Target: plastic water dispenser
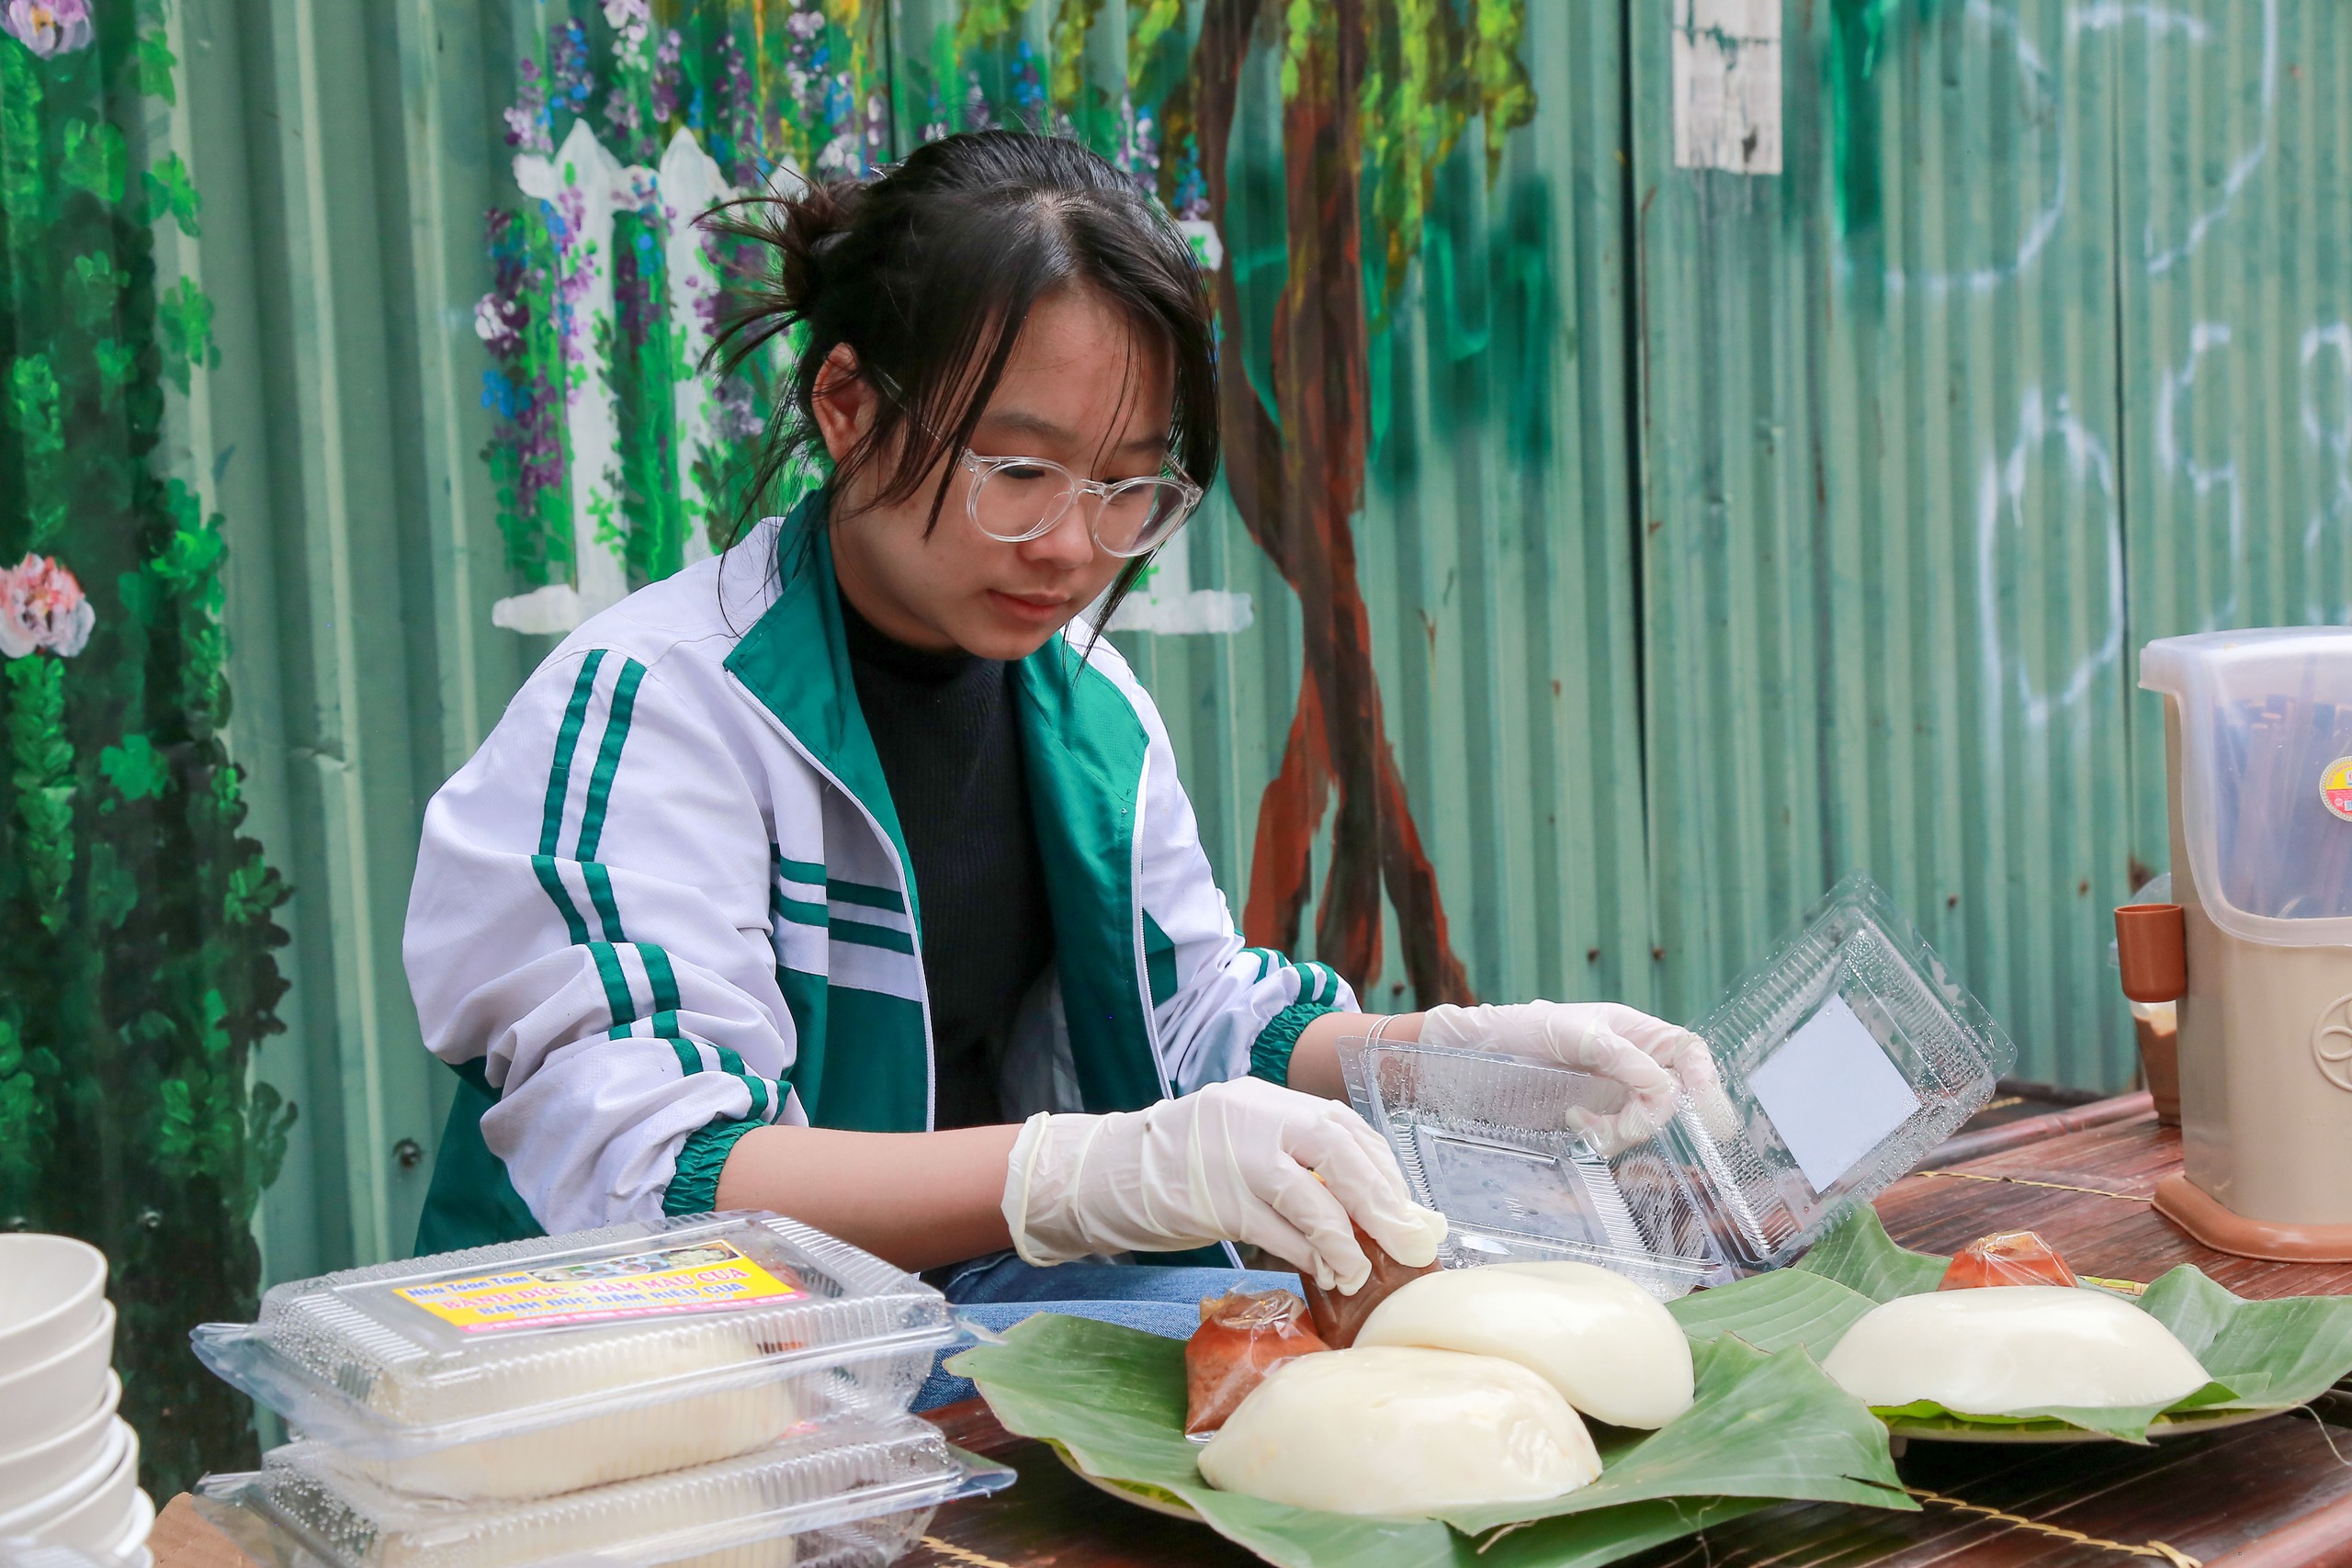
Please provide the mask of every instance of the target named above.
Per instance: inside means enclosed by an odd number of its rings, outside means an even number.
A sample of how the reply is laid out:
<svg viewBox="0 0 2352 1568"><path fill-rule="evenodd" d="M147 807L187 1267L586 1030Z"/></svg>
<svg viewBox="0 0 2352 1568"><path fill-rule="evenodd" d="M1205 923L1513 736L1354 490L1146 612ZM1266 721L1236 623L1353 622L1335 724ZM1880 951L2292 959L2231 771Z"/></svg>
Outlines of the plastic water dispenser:
<svg viewBox="0 0 2352 1568"><path fill-rule="evenodd" d="M2173 904L2118 911L2127 990L2145 1004L2177 997L2177 1069L2185 1171L2159 1186L2156 1207L2202 1243L2234 1254L2290 1260L2352 1260L2352 628L2325 627L2214 633L2152 641L2143 652L2141 685L2165 694Z"/></svg>

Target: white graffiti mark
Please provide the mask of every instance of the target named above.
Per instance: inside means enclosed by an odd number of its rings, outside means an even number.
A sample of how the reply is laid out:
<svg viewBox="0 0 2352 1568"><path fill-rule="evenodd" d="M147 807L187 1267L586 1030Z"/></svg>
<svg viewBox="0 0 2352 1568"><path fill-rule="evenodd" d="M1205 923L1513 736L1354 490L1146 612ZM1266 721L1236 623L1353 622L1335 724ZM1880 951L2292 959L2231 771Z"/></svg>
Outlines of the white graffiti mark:
<svg viewBox="0 0 2352 1568"><path fill-rule="evenodd" d="M1167 635L1237 633L1249 627L1253 620L1252 598L1247 592L1193 588L1190 580L1190 539L1182 534L1154 559L1149 575L1120 605L1108 629L1114 631L1143 631Z"/></svg>
<svg viewBox="0 0 2352 1568"><path fill-rule="evenodd" d="M2054 155L2049 197L2032 216L2012 255L2006 261L1972 268L1909 274L1893 265L1886 271L1886 288L1895 295L1915 288L1938 299L1960 288L1983 294L2017 278L2032 266L2057 231L2069 200L2069 180L2064 125L2052 73L2015 16L1981 0L1970 0L1964 18L1973 30L2007 33L2018 72L2030 97L2024 110L2029 120L2051 124Z"/></svg>
<svg viewBox="0 0 2352 1568"><path fill-rule="evenodd" d="M1987 690L2011 684L2029 726L2045 728L2053 711L2076 706L2120 656L2125 633L2122 539L2115 464L2106 446L2074 415L2065 396L2047 400L2039 388L2029 389L2020 401L2017 439L2006 455L1985 454L1981 473L1978 503L1978 599L1980 648ZM2099 523L2107 555L2107 625L2098 643L2055 682L2039 685L2023 655L2009 652L2003 632L2000 536L2005 517L2011 530L2021 535L2034 520L2028 514L2029 483L2041 450L2054 441L2064 450L2067 475L2078 489L2094 490L2104 508ZM1997 744L1998 706L1987 709L1986 724Z"/></svg>
<svg viewBox="0 0 2352 1568"><path fill-rule="evenodd" d="M2226 323L2199 322L2192 325L2188 355L2177 369L2163 374L2159 386L2155 434L2160 472L2187 480L2199 501L2218 491L2226 493L2228 594L2209 611L2201 629L2219 629L2235 619L2242 599L2245 561L2244 487L2234 457L2221 463L2203 463L2191 454L2183 433L2193 413L2192 391L2200 358L2231 344L2232 330ZM2192 529L2191 538L2202 536Z"/></svg>
<svg viewBox="0 0 2352 1568"><path fill-rule="evenodd" d="M2197 16L2151 4L2121 4L2109 2L2079 6L2068 14L2069 31L2076 33L2111 28L2131 22L2141 23L2155 35L2176 30L2198 44L2209 43L2216 35L2211 26Z"/></svg>
<svg viewBox="0 0 2352 1568"><path fill-rule="evenodd" d="M2068 209L2071 155L2054 74L2015 15L1984 0L1970 0L1964 19L1972 35L2005 35L2028 98L2023 107L2028 121L2050 124L2048 195L2034 211L2008 258L1976 266L1910 273L1893 265L1884 274L1890 293L1916 290L1938 299L1959 289L1984 294L2028 274L2055 236ZM2169 240L2154 220L2143 228L2143 253L2148 273L2160 276L2184 261L2233 210L2236 200L2267 157L2275 118L2279 46L2278 0L2263 0L2258 132L2251 144L2235 152L2206 205L2190 215L2178 237ZM2201 51L2225 42L2224 30L2192 12L2146 0L2095 0L2065 13L2068 39L2132 26Z"/></svg>
<svg viewBox="0 0 2352 1568"><path fill-rule="evenodd" d="M2324 462L2333 460L2333 490L2320 498L2306 529L2303 543L2310 592L2306 602L2307 618L2314 624L2330 620L2329 609L2318 595L2324 581L2316 557L2332 522L2340 531L2352 517L2352 325L2340 321L2311 327L2303 334L2301 349L2301 417L2303 430ZM2322 405L2320 358L2331 350L2335 357L2337 406L2335 422L2331 428ZM2352 601L2341 607L2340 618L2352 619Z"/></svg>
<svg viewBox="0 0 2352 1568"><path fill-rule="evenodd" d="M2266 159L2275 118L2278 52L2278 0L2262 0L2263 34L2259 94L2260 125L2258 138L2231 161L2212 201L2191 216L2177 243L2164 244L2153 221L2143 227L2143 247L2149 274L2161 276L2187 258L2230 213L2239 195ZM2068 15L2070 30L2075 34L2133 24L2143 26L2155 38L2174 33L2199 49L2221 40L2220 31L2195 15L2156 4L2130 4L2107 1L2076 8Z"/></svg>

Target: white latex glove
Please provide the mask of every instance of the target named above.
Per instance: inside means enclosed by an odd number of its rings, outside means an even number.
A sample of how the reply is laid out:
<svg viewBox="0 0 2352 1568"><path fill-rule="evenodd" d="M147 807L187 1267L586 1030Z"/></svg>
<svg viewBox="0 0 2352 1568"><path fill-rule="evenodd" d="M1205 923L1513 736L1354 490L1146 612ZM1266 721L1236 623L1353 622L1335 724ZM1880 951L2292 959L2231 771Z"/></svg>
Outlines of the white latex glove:
<svg viewBox="0 0 2352 1568"><path fill-rule="evenodd" d="M1424 1011L1419 1043L1436 1046L1501 1053L1573 1069L1611 1080L1625 1089L1625 1102L1612 1113L1570 1109L1567 1126L1604 1155L1616 1154L1656 1134L1675 1114L1680 1094L1690 1094L1712 1134L1730 1112L1711 1053L1700 1036L1621 1003L1565 1003L1539 1000L1516 1005L1436 1006Z"/></svg>
<svg viewBox="0 0 2352 1568"><path fill-rule="evenodd" d="M1227 1240L1253 1244L1288 1261L1325 1287L1352 1294L1369 1276L1370 1261L1351 1234L1351 1218L1398 1262L1416 1268L1431 1262L1446 1230L1443 1216L1411 1202L1393 1156L1380 1137L1343 1104L1245 1077L1133 1112L1101 1115L1041 1113L1028 1120L1011 1155L1002 1205L1019 1257L1035 1266L1136 1249L1175 1250Z"/></svg>

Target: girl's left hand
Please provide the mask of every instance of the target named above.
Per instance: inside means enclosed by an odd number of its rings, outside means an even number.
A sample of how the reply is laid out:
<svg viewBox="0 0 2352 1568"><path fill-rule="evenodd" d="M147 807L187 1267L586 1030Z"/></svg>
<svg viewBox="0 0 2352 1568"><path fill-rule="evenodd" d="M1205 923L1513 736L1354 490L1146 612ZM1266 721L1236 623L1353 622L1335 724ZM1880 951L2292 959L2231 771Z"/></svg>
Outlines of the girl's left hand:
<svg viewBox="0 0 2352 1568"><path fill-rule="evenodd" d="M1607 1156L1651 1137L1674 1116L1680 1094L1690 1094L1711 1128L1727 1108L1712 1055L1702 1039L1689 1031L1619 1003L1568 1003L1537 1000L1520 1004L1431 1007L1422 1016L1419 1038L1426 1045L1504 1053L1608 1078L1624 1089L1623 1102L1612 1111L1570 1110L1568 1124Z"/></svg>

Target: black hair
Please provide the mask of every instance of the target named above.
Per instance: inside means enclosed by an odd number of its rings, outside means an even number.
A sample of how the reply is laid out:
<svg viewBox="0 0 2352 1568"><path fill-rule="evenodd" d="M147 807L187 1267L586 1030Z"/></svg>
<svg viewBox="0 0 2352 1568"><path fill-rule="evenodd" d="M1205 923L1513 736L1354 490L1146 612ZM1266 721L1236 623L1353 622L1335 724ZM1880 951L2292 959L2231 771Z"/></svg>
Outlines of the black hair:
<svg viewBox="0 0 2352 1568"><path fill-rule="evenodd" d="M1001 130L959 134L927 143L871 179L812 184L797 195L749 197L712 210L704 226L763 250L768 264L729 291L706 362L728 373L796 323L808 328L797 364L779 389L737 525L739 536L785 475L823 446L813 401L830 355L843 344L855 354L860 376L879 394L871 427L834 465L834 493L861 473L880 472L874 504L893 504L914 497L932 468L969 443L1035 302L1062 288L1086 289L1165 353L1173 376L1169 457L1198 486L1212 483L1219 457L1215 331L1209 295L1191 247L1156 201L1101 157L1069 139ZM1132 559L1113 582L1101 626L1138 580L1150 558ZM955 469L945 465L932 502L930 527L936 528Z"/></svg>

